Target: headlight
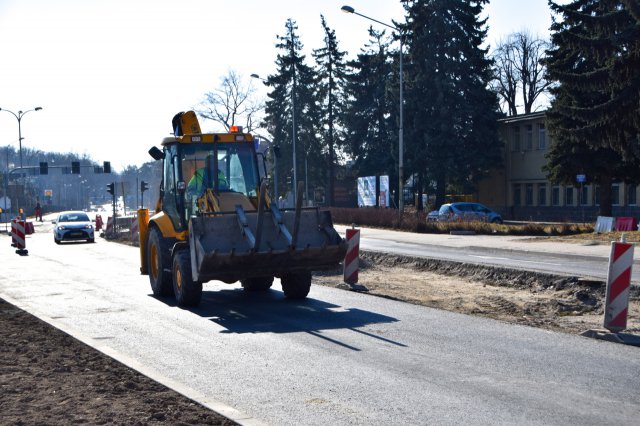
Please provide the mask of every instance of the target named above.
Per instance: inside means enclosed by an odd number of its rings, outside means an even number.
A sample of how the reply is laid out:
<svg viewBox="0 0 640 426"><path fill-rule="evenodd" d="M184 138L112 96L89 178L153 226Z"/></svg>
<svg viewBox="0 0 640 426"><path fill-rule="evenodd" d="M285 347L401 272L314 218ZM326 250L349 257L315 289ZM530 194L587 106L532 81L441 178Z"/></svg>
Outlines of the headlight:
<svg viewBox="0 0 640 426"><path fill-rule="evenodd" d="M89 224L85 226L85 229L93 229L93 225Z"/></svg>
<svg viewBox="0 0 640 426"><path fill-rule="evenodd" d="M58 226L57 229L60 230L64 230L66 229L65 226Z"/></svg>

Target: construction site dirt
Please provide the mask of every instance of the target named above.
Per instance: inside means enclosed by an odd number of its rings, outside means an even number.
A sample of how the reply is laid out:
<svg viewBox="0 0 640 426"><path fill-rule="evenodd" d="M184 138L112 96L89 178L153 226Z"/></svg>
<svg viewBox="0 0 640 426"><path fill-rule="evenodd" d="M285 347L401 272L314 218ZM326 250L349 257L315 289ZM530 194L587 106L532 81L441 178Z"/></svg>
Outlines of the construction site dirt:
<svg viewBox="0 0 640 426"><path fill-rule="evenodd" d="M234 422L159 384L0 299L0 392L0 424L124 424L141 425L162 423L171 424L228 425ZM368 294L465 314L483 316L510 323L543 328L556 332L578 334L588 329L602 328L605 285L599 282L527 272L361 252L359 282ZM635 286L629 307L628 330L631 334L640 332L640 296ZM342 270L314 275L314 284L349 289L342 281Z"/></svg>

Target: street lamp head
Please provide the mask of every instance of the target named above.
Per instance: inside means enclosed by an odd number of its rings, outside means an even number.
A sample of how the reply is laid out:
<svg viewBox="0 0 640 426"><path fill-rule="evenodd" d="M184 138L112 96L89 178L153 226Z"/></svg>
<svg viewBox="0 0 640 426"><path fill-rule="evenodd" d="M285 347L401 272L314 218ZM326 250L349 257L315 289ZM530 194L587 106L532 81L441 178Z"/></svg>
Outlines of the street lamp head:
<svg viewBox="0 0 640 426"><path fill-rule="evenodd" d="M345 5L341 7L341 10L346 13L354 13L355 11L353 7L346 5Z"/></svg>
<svg viewBox="0 0 640 426"><path fill-rule="evenodd" d="M250 75L250 77L260 79L260 76L257 74L254 73Z"/></svg>
<svg viewBox="0 0 640 426"><path fill-rule="evenodd" d="M33 110L37 111L42 110L42 107L37 107Z"/></svg>

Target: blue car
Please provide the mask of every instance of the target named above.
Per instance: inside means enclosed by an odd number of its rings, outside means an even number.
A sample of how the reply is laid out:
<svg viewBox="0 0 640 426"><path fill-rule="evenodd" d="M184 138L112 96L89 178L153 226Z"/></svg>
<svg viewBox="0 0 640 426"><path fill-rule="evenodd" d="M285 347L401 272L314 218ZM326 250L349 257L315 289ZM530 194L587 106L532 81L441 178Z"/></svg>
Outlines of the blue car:
<svg viewBox="0 0 640 426"><path fill-rule="evenodd" d="M427 221L481 221L493 223L502 223L503 221L500 215L482 204L473 202L456 202L442 205L439 210L430 212L427 217Z"/></svg>
<svg viewBox="0 0 640 426"><path fill-rule="evenodd" d="M95 229L92 221L86 213L82 211L66 211L60 213L54 221L54 227L53 231L54 235L54 243L59 244L63 241L85 241L91 243L95 242Z"/></svg>

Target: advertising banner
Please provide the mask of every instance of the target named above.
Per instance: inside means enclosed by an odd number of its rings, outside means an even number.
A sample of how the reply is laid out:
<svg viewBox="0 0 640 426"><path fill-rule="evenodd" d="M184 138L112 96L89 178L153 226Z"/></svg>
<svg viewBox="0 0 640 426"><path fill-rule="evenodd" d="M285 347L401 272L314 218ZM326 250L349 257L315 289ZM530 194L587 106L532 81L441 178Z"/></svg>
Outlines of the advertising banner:
<svg viewBox="0 0 640 426"><path fill-rule="evenodd" d="M379 207L384 208L389 207L389 196L390 192L389 185L389 175L383 175L379 177Z"/></svg>
<svg viewBox="0 0 640 426"><path fill-rule="evenodd" d="M376 176L368 176L366 177L359 177L357 183L358 181L358 207L376 207Z"/></svg>

